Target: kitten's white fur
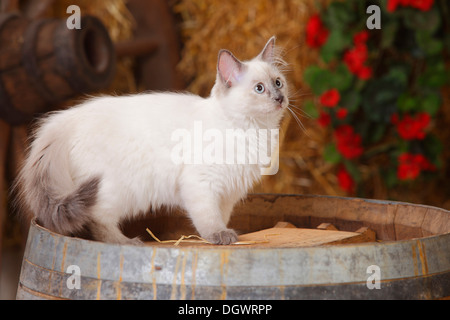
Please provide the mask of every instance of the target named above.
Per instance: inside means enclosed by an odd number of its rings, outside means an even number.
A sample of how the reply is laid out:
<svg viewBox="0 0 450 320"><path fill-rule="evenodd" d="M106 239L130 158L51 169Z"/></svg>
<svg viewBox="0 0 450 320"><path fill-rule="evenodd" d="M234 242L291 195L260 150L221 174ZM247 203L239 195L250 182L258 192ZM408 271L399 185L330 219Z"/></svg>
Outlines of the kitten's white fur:
<svg viewBox="0 0 450 320"><path fill-rule="evenodd" d="M272 37L258 57L242 63L226 50L220 50L216 82L209 97L204 98L190 94L170 93L154 93L115 97L110 96L93 98L71 109L54 113L43 119L35 133L29 154L18 179L21 198L44 226L64 234L76 232L86 224L90 225L94 238L105 242L134 243L122 234L118 226L121 220L163 205L180 207L186 210L201 236L215 243L228 244L237 240L236 232L226 228L234 205L245 196L254 183L260 179L260 167L254 164L213 165L175 164L171 159L171 152L176 142L171 140L171 134L176 130L182 128L193 131L194 122L201 121L204 130L211 128L222 130L233 128L250 129L269 129L278 128L284 111L288 104L286 80L276 66L274 55L274 37ZM257 83L263 83L266 91L260 95L254 90ZM277 88L274 83L277 78L282 82L283 88Z"/></svg>

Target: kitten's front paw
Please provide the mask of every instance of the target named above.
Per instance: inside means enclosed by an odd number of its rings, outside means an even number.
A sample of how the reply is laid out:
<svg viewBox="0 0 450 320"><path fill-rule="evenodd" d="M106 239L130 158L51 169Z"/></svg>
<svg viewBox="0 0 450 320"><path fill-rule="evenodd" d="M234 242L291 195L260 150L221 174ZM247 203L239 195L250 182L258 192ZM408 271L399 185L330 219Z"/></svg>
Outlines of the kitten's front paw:
<svg viewBox="0 0 450 320"><path fill-rule="evenodd" d="M235 231L231 229L227 229L212 234L211 236L207 237L207 240L215 244L220 245L228 245L233 243L237 241L238 237Z"/></svg>

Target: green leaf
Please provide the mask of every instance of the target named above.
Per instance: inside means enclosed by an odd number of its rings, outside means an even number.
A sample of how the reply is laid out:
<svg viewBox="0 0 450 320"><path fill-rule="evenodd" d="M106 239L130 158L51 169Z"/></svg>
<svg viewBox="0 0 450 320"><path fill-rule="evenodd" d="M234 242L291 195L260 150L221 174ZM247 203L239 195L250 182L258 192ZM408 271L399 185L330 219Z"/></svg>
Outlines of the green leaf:
<svg viewBox="0 0 450 320"><path fill-rule="evenodd" d="M441 24L441 17L439 12L437 8L433 6L433 8L426 12L410 8L405 8L403 12L404 12L404 22L407 27L414 30L420 30L429 32L431 34L437 31L437 30Z"/></svg>
<svg viewBox="0 0 450 320"><path fill-rule="evenodd" d="M409 152L410 148L410 141L405 140L401 139L398 142L396 152L398 153L397 156L397 157L401 154L405 152Z"/></svg>
<svg viewBox="0 0 450 320"><path fill-rule="evenodd" d="M324 16L324 20L327 26L332 30L340 29L343 30L353 21L355 17L355 13L351 2L345 2L333 1L328 7L326 11Z"/></svg>
<svg viewBox="0 0 450 320"><path fill-rule="evenodd" d="M428 113L432 116L436 115L437 111L438 111L441 105L441 98L439 94L437 93L433 93L435 94L429 94L424 97L421 101L420 106L421 110L422 110Z"/></svg>
<svg viewBox="0 0 450 320"><path fill-rule="evenodd" d="M442 151L443 151L443 147L442 143L439 138L431 134L428 134L425 139L423 144L425 148L426 156L434 160L436 159L437 161L438 156L441 155Z"/></svg>
<svg viewBox="0 0 450 320"><path fill-rule="evenodd" d="M366 115L371 122L383 122L388 123L392 114L398 109L397 104L399 96L406 89L408 73L405 72L405 69L398 66L394 66L387 75L375 80L373 79L367 82L366 86L362 93L362 99L361 104Z"/></svg>
<svg viewBox="0 0 450 320"><path fill-rule="evenodd" d="M348 69L347 66L342 63L336 67L336 68L331 78L330 77L331 87L335 88L341 92L343 92L351 87L354 78L353 76Z"/></svg>
<svg viewBox="0 0 450 320"><path fill-rule="evenodd" d="M419 105L419 101L417 98L410 95L406 93L403 93L398 99L397 104L399 111L406 112L414 111L418 109Z"/></svg>
<svg viewBox="0 0 450 320"><path fill-rule="evenodd" d="M444 35L444 41L446 48L446 50L450 52L450 33L448 32L447 31Z"/></svg>
<svg viewBox="0 0 450 320"><path fill-rule="evenodd" d="M346 159L345 158L343 162L344 164L346 169L353 178L354 179L356 183L360 183L362 181L362 177L360 172L357 167L354 163Z"/></svg>
<svg viewBox="0 0 450 320"><path fill-rule="evenodd" d="M398 181L397 174L397 170L394 168L390 168L382 173L385 179L386 185L389 188L395 187L397 185Z"/></svg>
<svg viewBox="0 0 450 320"><path fill-rule="evenodd" d="M360 94L356 91L349 91L342 95L342 96L340 104L341 105L348 109L348 111L352 113L357 111L358 108L361 102L361 99Z"/></svg>
<svg viewBox="0 0 450 320"><path fill-rule="evenodd" d="M317 119L319 116L319 111L317 107L313 101L311 100L309 100L304 103L303 108L304 112L313 119Z"/></svg>
<svg viewBox="0 0 450 320"><path fill-rule="evenodd" d="M395 40L396 35L398 27L398 20L395 20L391 19L391 20L383 24L382 29L382 34L381 47L384 49L392 47L392 45Z"/></svg>
<svg viewBox="0 0 450 320"><path fill-rule="evenodd" d="M331 31L331 32L326 43L322 47L320 53L323 60L328 63L333 60L337 58L342 51L351 44L351 39L348 35L343 33L340 29L335 29Z"/></svg>
<svg viewBox="0 0 450 320"><path fill-rule="evenodd" d="M399 84L399 85L406 86L408 82L408 79L409 73L406 67L401 65L397 65L399 66L393 66L389 71L386 77L387 80L395 82Z"/></svg>
<svg viewBox="0 0 450 320"><path fill-rule="evenodd" d="M433 38L431 34L428 32L424 30L420 30L416 32L416 40L418 45L423 51L426 55L431 56L441 54L443 50L444 46L443 42Z"/></svg>
<svg viewBox="0 0 450 320"><path fill-rule="evenodd" d="M439 88L446 84L446 83L450 83L449 78L449 74L446 69L445 64L443 60L438 60L434 59L434 61L430 59L427 62L427 66L425 72L419 78L419 84L425 87L435 88Z"/></svg>
<svg viewBox="0 0 450 320"><path fill-rule="evenodd" d="M330 70L321 68L316 65L312 65L306 68L303 75L304 77L304 81L308 84L315 95L320 95L324 92L330 89L335 88L340 91L344 91L351 87L354 78L352 74L348 70L348 69L343 63L337 66L335 71Z"/></svg>
<svg viewBox="0 0 450 320"><path fill-rule="evenodd" d="M329 83L327 83L326 78L327 73L328 75L328 71L321 68L315 65L310 65L312 66L307 67L305 71L304 72L304 79L309 86L310 86L312 90L315 95L319 95L321 94L329 88Z"/></svg>
<svg viewBox="0 0 450 320"><path fill-rule="evenodd" d="M371 139L371 143L376 143L382 139L386 131L386 125L385 125L382 123L376 123L374 127L370 137Z"/></svg>
<svg viewBox="0 0 450 320"><path fill-rule="evenodd" d="M329 143L331 144L326 145L324 151L324 160L332 164L338 164L340 161L341 163L342 158L340 154L337 150L336 145L333 143Z"/></svg>

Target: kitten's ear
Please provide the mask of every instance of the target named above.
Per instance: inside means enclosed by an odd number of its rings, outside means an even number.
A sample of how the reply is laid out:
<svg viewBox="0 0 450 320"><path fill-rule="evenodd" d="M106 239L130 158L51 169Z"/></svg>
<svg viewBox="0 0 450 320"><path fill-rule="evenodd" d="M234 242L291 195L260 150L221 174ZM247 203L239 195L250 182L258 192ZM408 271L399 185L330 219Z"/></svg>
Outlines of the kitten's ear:
<svg viewBox="0 0 450 320"><path fill-rule="evenodd" d="M259 58L268 63L273 63L274 61L275 56L274 52L275 48L275 43L276 37L274 36L272 36L266 44L264 48L260 54L258 56Z"/></svg>
<svg viewBox="0 0 450 320"><path fill-rule="evenodd" d="M217 70L219 77L223 84L224 84L228 87L232 86L239 81L241 77L244 70L244 65L229 51L223 49L219 51L218 60Z"/></svg>

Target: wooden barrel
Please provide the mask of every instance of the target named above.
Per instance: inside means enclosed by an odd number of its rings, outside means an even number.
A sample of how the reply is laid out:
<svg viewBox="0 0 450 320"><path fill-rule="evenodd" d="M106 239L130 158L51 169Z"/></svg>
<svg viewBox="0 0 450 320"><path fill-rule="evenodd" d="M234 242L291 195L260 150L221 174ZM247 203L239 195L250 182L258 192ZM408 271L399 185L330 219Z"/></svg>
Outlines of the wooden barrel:
<svg viewBox="0 0 450 320"><path fill-rule="evenodd" d="M279 195L251 195L244 203L236 208L231 225L242 232L250 232L273 226L276 221L288 221L299 227L314 227L323 222L331 222L342 230L365 226L374 229L381 242L296 248L250 248L243 246L219 246L183 247L149 245L145 246L121 246L62 236L51 232L33 223L30 230L22 267L17 295L17 299L440 299L450 297L450 212L439 208L404 203L321 196ZM159 217L139 225L144 230L147 226L157 233L157 228L178 229L182 225L189 225L188 219L181 215L171 215L164 219Z"/></svg>
<svg viewBox="0 0 450 320"><path fill-rule="evenodd" d="M107 30L99 20L92 16L85 16L81 18L81 29L67 29L66 20L50 19L30 20L13 13L0 13L0 117L13 125L25 123L30 120L36 113L41 113L52 110L59 103L80 93L86 93L105 88L112 80L115 68L115 51Z"/></svg>

